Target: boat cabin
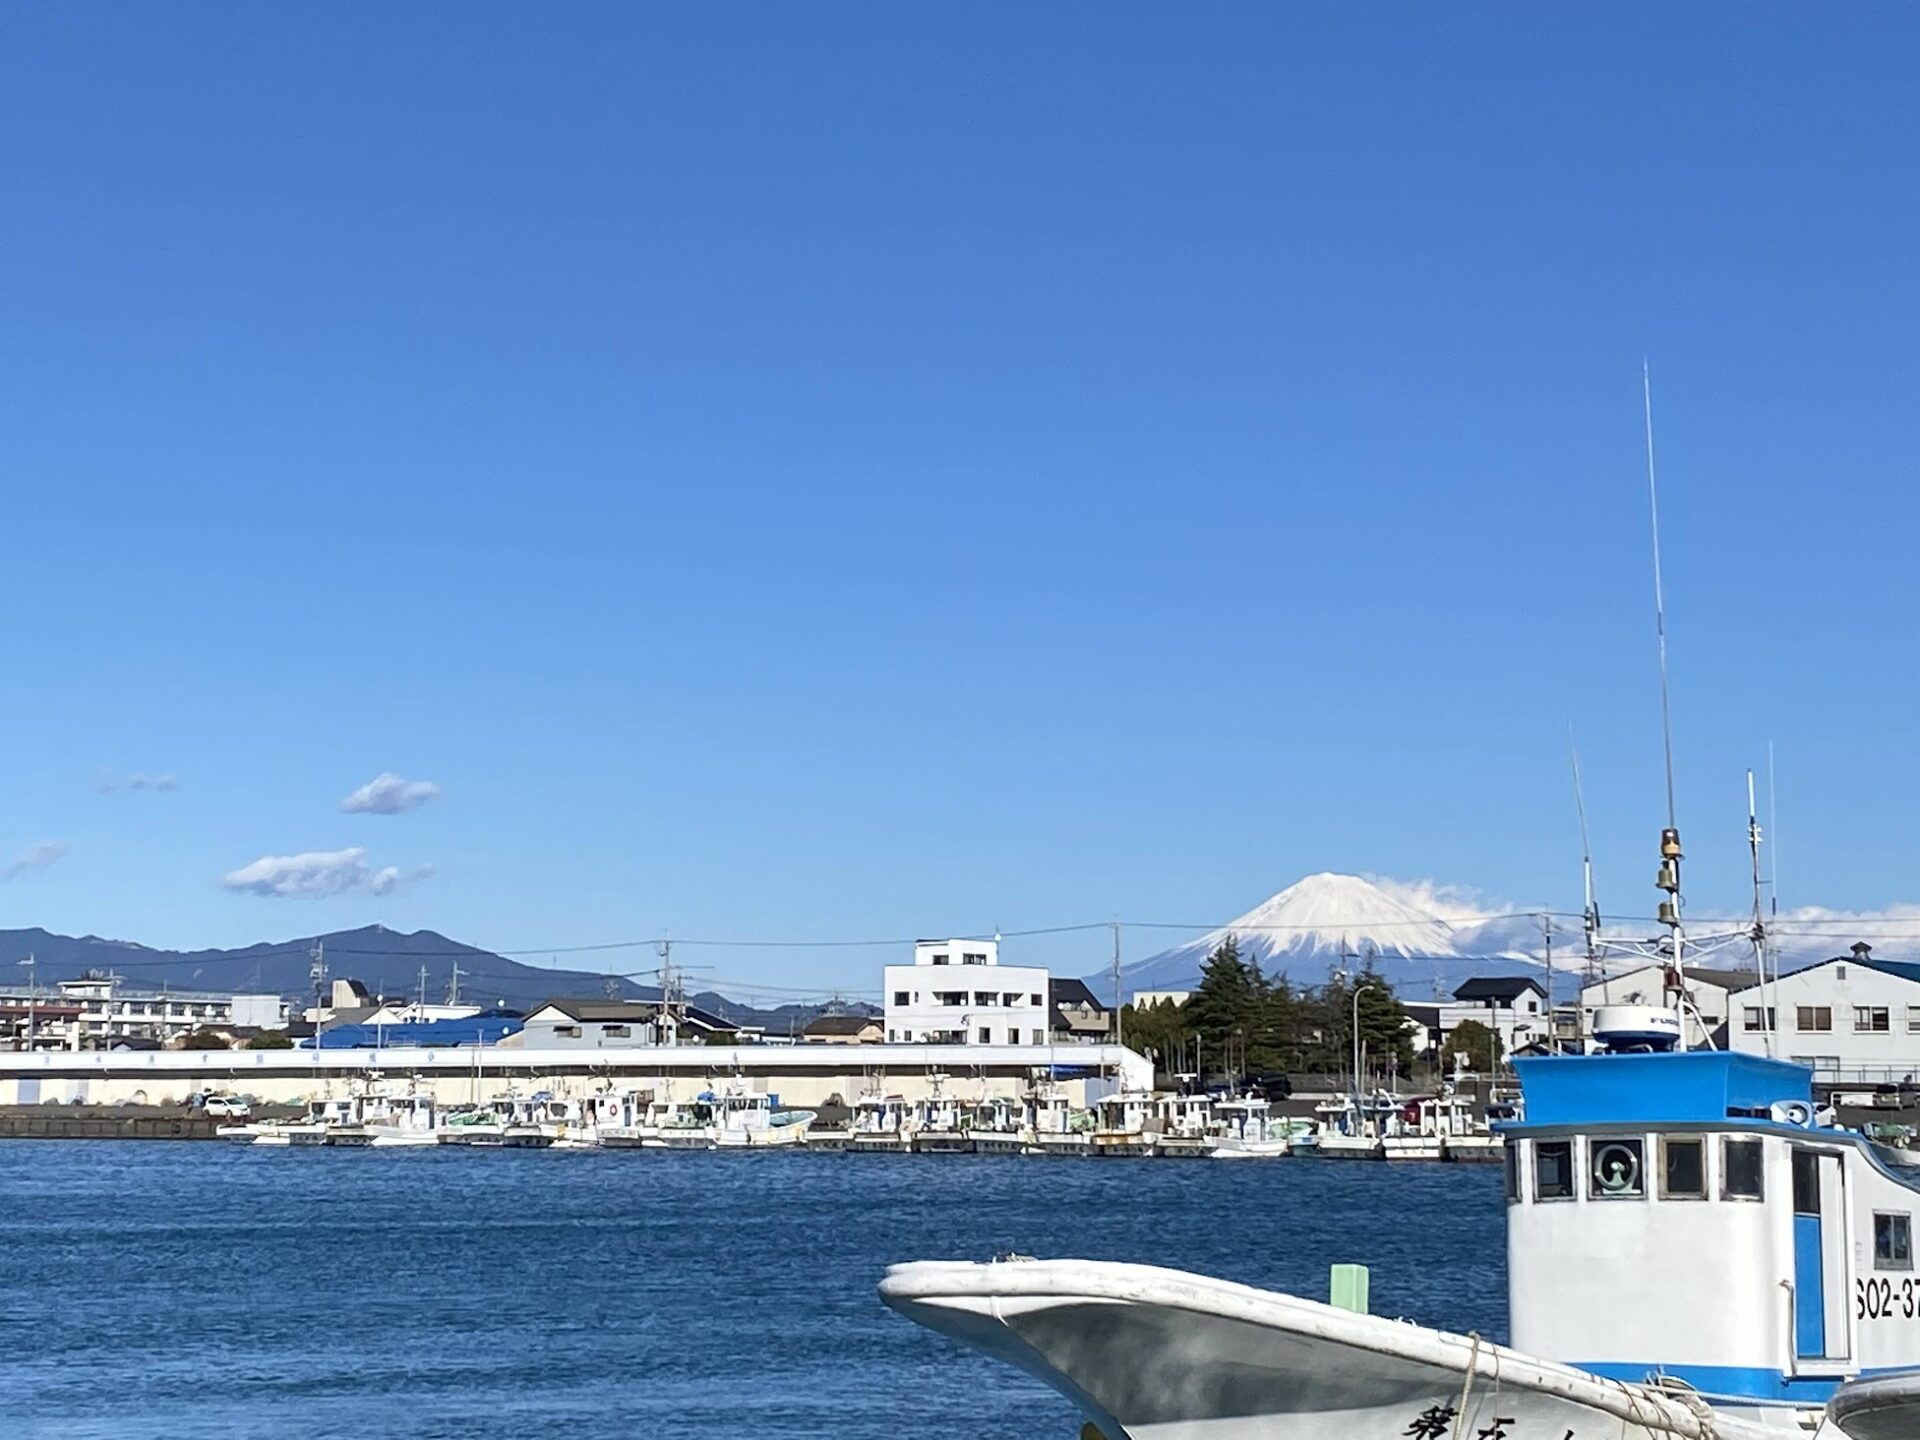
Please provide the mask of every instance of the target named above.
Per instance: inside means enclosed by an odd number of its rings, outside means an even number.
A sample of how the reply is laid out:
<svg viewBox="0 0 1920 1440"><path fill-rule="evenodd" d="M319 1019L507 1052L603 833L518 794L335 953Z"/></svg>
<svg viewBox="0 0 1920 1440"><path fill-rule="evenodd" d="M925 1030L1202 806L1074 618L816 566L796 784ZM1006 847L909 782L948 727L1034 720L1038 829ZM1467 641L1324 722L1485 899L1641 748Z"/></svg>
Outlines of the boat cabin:
<svg viewBox="0 0 1920 1440"><path fill-rule="evenodd" d="M1716 1403L1818 1405L1843 1380L1868 1372L1920 1365L1920 1276L1916 1276L1913 1231L1920 1208L1920 1173L1895 1165L1864 1136L1828 1124L1815 1105L1808 1067L1748 1055L1698 1051L1555 1056L1515 1060L1525 1098L1525 1121L1505 1128L1511 1342L1519 1349L1617 1379L1638 1381L1656 1372L1685 1382Z"/></svg>

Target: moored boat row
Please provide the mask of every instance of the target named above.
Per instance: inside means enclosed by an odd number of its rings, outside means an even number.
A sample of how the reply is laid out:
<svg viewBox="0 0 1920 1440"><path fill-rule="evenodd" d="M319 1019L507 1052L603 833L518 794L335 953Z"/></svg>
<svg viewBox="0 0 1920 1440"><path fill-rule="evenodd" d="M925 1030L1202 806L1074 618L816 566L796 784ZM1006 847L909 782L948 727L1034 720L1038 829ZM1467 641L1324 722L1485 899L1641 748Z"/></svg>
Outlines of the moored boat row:
<svg viewBox="0 0 1920 1440"><path fill-rule="evenodd" d="M680 1100L670 1090L607 1087L585 1096L513 1092L482 1102L444 1107L415 1083L372 1077L344 1095L311 1101L304 1116L225 1126L219 1135L236 1142L291 1146L735 1150L783 1149L858 1154L1005 1154L1075 1158L1253 1159L1308 1158L1444 1161L1498 1159L1501 1144L1463 1098L1445 1094L1405 1100L1380 1094L1324 1103L1314 1116L1277 1115L1261 1094L1119 1089L1082 1108L1052 1082L1038 1082L1019 1097L985 1095L970 1101L945 1091L946 1076L935 1075L932 1095L911 1100L876 1088L857 1098L845 1125L821 1124L815 1111L779 1108L777 1098L733 1081Z"/></svg>

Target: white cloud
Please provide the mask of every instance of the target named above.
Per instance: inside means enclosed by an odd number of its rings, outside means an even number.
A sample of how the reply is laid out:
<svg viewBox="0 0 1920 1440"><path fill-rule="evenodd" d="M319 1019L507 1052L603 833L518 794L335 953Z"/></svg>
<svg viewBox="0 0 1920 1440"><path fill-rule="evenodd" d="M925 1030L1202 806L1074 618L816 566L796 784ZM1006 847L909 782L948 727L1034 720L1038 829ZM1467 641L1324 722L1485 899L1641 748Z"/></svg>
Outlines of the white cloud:
<svg viewBox="0 0 1920 1440"><path fill-rule="evenodd" d="M343 850L262 857L223 876L220 884L229 891L278 898L304 898L315 899L357 894L385 896L434 873L431 865L404 870L394 866L374 867L367 864L365 848L351 847Z"/></svg>
<svg viewBox="0 0 1920 1440"><path fill-rule="evenodd" d="M102 769L96 779L96 791L105 794L123 790L133 792L171 792L177 788L177 777L171 773L148 774L135 772L124 777L117 777L112 772Z"/></svg>
<svg viewBox="0 0 1920 1440"><path fill-rule="evenodd" d="M0 867L0 883L4 883L28 872L44 868L56 862L66 854L70 847L65 841L46 841L31 846L12 861Z"/></svg>
<svg viewBox="0 0 1920 1440"><path fill-rule="evenodd" d="M390 772L385 772L342 799L340 809L345 812L393 815L412 811L441 795L441 787L432 781L410 780Z"/></svg>

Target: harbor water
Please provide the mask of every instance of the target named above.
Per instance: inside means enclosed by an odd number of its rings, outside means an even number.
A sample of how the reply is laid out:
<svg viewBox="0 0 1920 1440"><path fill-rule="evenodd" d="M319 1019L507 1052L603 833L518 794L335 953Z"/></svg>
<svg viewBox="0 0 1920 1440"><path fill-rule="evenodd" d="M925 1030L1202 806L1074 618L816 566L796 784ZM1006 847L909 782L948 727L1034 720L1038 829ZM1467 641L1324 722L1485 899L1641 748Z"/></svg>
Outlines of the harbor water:
<svg viewBox="0 0 1920 1440"><path fill-rule="evenodd" d="M911 1258L981 1259L1003 1252L1152 1262L1324 1299L1330 1262L1370 1265L1374 1312L1505 1338L1504 1237L1499 1167L1282 1160L1240 1163L772 1153L279 1149L202 1144L0 1141L0 1432L22 1440L155 1436L612 1440L616 1437L1021 1440L1077 1434L1073 1407L1037 1383L891 1315L874 1293L886 1265Z"/></svg>

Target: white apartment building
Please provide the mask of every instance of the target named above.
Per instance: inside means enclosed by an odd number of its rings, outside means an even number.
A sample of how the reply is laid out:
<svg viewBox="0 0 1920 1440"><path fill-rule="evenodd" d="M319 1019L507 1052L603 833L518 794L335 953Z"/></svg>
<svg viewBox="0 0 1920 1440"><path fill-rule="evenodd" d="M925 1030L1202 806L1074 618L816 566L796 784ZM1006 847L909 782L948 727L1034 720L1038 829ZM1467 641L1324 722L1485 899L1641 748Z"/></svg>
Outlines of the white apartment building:
<svg viewBox="0 0 1920 1440"><path fill-rule="evenodd" d="M1731 1035L1722 1033L1734 1011L1729 997L1755 983L1757 977L1753 971L1731 971L1699 967L1688 964L1684 971L1686 1043L1690 1049L1731 1046ZM1581 1034L1592 1035L1595 1010L1603 1005L1671 1007L1666 965L1655 963L1624 971L1582 987L1580 992Z"/></svg>
<svg viewBox="0 0 1920 1440"><path fill-rule="evenodd" d="M77 978L57 981L50 987L29 986L0 991L0 1020L22 1047L76 1049L101 1047L121 1038L165 1042L214 1024L266 1029L285 1026L289 1007L279 996L184 991L129 984L120 976L89 972Z"/></svg>
<svg viewBox="0 0 1920 1440"><path fill-rule="evenodd" d="M1750 987L1732 996L1734 1012L1728 1048L1765 1055L1772 1037L1776 1056L1814 1066L1818 1081L1873 1084L1920 1078L1920 964L1874 960L1869 945L1860 942L1844 957L1838 957L1761 984L1749 977Z"/></svg>
<svg viewBox="0 0 1920 1440"><path fill-rule="evenodd" d="M1047 1045L1050 1025L1049 974L1045 968L1001 966L998 940L917 941L912 965L884 966L884 1023L887 1043L991 1045Z"/></svg>

